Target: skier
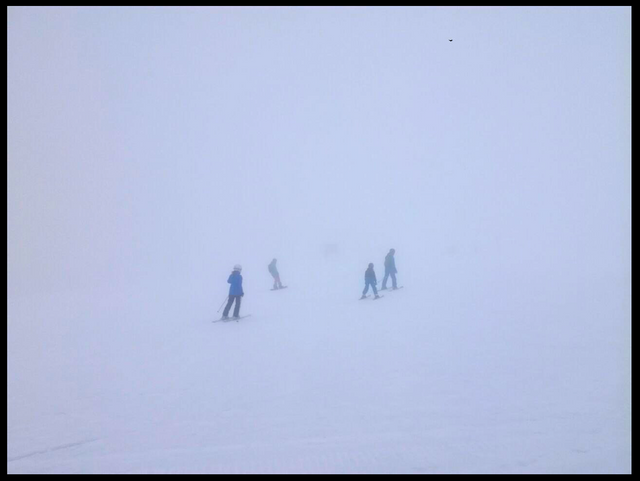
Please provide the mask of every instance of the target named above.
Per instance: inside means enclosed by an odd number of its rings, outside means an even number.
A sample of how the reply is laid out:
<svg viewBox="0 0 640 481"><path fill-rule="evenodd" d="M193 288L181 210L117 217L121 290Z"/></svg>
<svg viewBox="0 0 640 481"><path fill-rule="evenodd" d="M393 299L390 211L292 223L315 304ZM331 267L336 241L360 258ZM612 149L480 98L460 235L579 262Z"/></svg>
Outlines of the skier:
<svg viewBox="0 0 640 481"><path fill-rule="evenodd" d="M235 299L235 306L233 319L239 319L239 314L241 303L241 299L244 295L242 284L242 278L241 273L242 267L239 265L235 265L233 270L228 279L228 283L230 284L229 299L222 316L222 320L229 319L228 315L231 307Z"/></svg>
<svg viewBox="0 0 640 481"><path fill-rule="evenodd" d="M274 282L273 289L283 288L278 271L276 265L277 260L274 258L270 264L268 265L268 269L274 279Z"/></svg>
<svg viewBox="0 0 640 481"><path fill-rule="evenodd" d="M389 276L391 276L392 282L392 288L393 290L397 289L396 275L397 271L395 264L394 253L395 255L395 249L392 248L386 256L384 263L385 269L385 273L382 284L381 290L387 290L386 284Z"/></svg>
<svg viewBox="0 0 640 481"><path fill-rule="evenodd" d="M374 270L374 264L370 263L367 270L365 272L365 288L362 295L361 299L366 298L366 293L368 292L369 286L371 286L375 296L375 299L377 299L381 296L379 296L376 288L377 282L376 276Z"/></svg>

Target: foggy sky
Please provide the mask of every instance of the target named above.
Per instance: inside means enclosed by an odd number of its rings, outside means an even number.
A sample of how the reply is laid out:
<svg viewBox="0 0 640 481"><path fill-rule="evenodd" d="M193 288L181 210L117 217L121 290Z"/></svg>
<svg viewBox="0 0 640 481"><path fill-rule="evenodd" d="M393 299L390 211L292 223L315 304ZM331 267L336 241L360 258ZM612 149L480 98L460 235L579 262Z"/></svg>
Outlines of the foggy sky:
<svg viewBox="0 0 640 481"><path fill-rule="evenodd" d="M9 8L8 13L8 210L8 292L12 295L46 292L148 276L194 275L213 270L228 272L235 262L263 267L276 255L302 260L319 252L323 243L337 243L350 253L358 252L362 272L370 258L379 262L390 246L403 253L405 268L447 271L453 263L471 272L494 269L546 276L610 276L622 282L630 281L630 8L443 8Z"/></svg>

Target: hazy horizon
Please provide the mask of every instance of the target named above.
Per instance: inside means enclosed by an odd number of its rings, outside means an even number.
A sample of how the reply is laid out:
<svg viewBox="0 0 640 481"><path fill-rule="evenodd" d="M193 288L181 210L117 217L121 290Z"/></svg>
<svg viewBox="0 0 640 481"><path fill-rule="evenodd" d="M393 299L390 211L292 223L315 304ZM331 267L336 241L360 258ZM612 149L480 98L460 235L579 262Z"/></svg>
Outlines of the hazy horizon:
<svg viewBox="0 0 640 481"><path fill-rule="evenodd" d="M448 252L506 260L523 266L602 271L630 275L630 17L624 8L107 8L8 8L8 292L29 292L126 278L149 269L186 274L222 263L226 269L259 251L267 263L276 251L315 252L324 243L351 243L378 258L400 239L423 245L430 258L440 258Z"/></svg>

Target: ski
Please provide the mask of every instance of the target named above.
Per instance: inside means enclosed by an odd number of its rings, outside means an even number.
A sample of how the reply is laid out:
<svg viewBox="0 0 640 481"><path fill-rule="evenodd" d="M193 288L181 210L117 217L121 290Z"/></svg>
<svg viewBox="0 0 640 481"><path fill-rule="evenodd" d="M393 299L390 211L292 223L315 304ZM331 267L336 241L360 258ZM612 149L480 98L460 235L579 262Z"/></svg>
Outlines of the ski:
<svg viewBox="0 0 640 481"><path fill-rule="evenodd" d="M371 298L371 295L365 295L363 299L363 297L359 298L359 300L364 300L370 298L372 299L370 300L375 300L384 297L384 295L378 295L377 299L376 297Z"/></svg>
<svg viewBox="0 0 640 481"><path fill-rule="evenodd" d="M225 318L221 318L213 321L211 322L223 322L238 321L240 320L251 316L251 314L247 315L241 316L237 319L232 317Z"/></svg>
<svg viewBox="0 0 640 481"><path fill-rule="evenodd" d="M270 289L271 291L275 291L287 288L289 286L283 286L279 288L275 288L274 290L274 288Z"/></svg>
<svg viewBox="0 0 640 481"><path fill-rule="evenodd" d="M251 316L251 314L247 315L241 316L239 318L229 317L228 319L224 319L223 322L229 322L234 321L239 322L239 320L244 319Z"/></svg>
<svg viewBox="0 0 640 481"><path fill-rule="evenodd" d="M381 289L379 290L389 291L393 291L398 290L403 288L405 286L399 286L395 289L391 288Z"/></svg>

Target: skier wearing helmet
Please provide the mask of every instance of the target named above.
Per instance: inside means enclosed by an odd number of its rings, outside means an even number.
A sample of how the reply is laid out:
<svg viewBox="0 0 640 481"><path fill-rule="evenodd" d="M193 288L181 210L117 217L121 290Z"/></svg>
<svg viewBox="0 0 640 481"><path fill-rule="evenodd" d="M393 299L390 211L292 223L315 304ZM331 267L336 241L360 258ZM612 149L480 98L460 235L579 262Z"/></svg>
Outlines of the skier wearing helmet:
<svg viewBox="0 0 640 481"><path fill-rule="evenodd" d="M228 319L228 314L233 303L235 300L234 319L238 319L241 303L241 299L244 295L242 284L242 278L241 273L242 267L239 265L235 265L233 270L228 279L228 283L230 284L229 297L227 305L223 313L222 319Z"/></svg>

